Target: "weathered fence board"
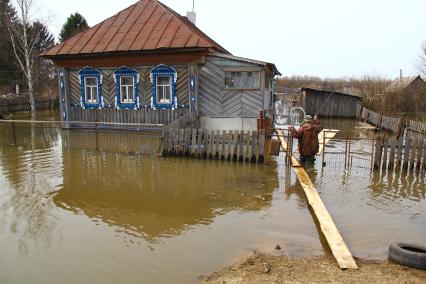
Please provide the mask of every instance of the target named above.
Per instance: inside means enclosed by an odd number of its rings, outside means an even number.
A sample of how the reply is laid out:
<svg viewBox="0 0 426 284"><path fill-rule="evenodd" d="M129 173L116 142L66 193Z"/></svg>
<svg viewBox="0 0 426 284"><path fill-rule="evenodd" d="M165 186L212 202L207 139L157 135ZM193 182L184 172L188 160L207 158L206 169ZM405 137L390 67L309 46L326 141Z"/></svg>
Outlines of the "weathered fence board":
<svg viewBox="0 0 426 284"><path fill-rule="evenodd" d="M426 171L426 139L423 137L417 137L405 136L396 141L396 139L391 142L388 140L382 141L378 136L375 144L374 163L374 169L378 170L382 169L384 171L398 171L402 169L405 172L409 171L413 174L414 170L418 171Z"/></svg>
<svg viewBox="0 0 426 284"><path fill-rule="evenodd" d="M31 106L29 96L25 95L16 95L9 97L0 97L0 115L2 114L18 112L25 111L31 111ZM45 110L54 109L59 106L59 99L56 97L42 97L34 96L35 106L35 110Z"/></svg>
<svg viewBox="0 0 426 284"><path fill-rule="evenodd" d="M265 158L265 131L240 131L236 130L225 131L213 130L209 131L200 129L183 129L179 130L173 129L164 129L163 142L163 156L184 156L202 159L219 160L223 160L236 161L248 163L263 163Z"/></svg>

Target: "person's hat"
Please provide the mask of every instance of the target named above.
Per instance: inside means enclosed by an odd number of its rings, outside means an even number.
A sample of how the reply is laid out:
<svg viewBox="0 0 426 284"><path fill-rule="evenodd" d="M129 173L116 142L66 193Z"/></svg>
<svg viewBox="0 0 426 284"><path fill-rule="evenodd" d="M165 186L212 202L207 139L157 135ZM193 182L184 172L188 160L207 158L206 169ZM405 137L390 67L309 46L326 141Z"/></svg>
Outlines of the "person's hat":
<svg viewBox="0 0 426 284"><path fill-rule="evenodd" d="M311 115L305 115L304 118L302 125L304 123L309 123L313 121L313 119Z"/></svg>

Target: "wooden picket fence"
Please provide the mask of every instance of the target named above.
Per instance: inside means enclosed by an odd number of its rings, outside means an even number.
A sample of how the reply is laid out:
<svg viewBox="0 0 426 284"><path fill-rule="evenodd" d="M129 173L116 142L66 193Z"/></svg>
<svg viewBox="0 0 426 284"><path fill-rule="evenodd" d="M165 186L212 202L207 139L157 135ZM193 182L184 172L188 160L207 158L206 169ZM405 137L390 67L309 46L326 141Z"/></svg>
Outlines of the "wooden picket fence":
<svg viewBox="0 0 426 284"><path fill-rule="evenodd" d="M421 122L409 120L407 128L407 135L411 136L412 137L426 137L426 124Z"/></svg>
<svg viewBox="0 0 426 284"><path fill-rule="evenodd" d="M400 137L399 140L395 139L385 139L379 136L376 141L374 159L374 170L391 170L396 171L401 170L405 172L409 170L426 171L426 139L423 137L414 137L410 136Z"/></svg>
<svg viewBox="0 0 426 284"><path fill-rule="evenodd" d="M408 136L426 138L426 124L418 121L410 120L404 117L392 117L377 113L365 108L359 106L358 108L359 114L357 111L357 118L365 121L373 125L378 127L379 129L383 129L392 132L398 136L402 136L406 132Z"/></svg>
<svg viewBox="0 0 426 284"><path fill-rule="evenodd" d="M263 163L265 159L265 130L254 131L234 130L220 130L186 129L169 128L164 130L164 134L162 138L163 150L163 156L178 156L202 159L218 160L251 163Z"/></svg>
<svg viewBox="0 0 426 284"><path fill-rule="evenodd" d="M16 112L25 111L30 111L31 109L30 101L29 96L25 95L15 95L11 96L5 97L0 97L0 114L12 113ZM59 106L59 101L57 97L49 97L35 96L34 98L35 102L35 106L36 110L44 110L53 109Z"/></svg>

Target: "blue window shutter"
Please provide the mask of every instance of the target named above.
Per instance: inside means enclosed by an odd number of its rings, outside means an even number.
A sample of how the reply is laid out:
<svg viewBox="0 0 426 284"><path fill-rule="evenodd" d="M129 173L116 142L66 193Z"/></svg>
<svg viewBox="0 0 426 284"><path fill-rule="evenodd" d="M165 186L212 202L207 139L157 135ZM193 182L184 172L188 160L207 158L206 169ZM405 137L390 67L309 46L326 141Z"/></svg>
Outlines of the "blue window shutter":
<svg viewBox="0 0 426 284"><path fill-rule="evenodd" d="M100 109L104 107L104 102L102 94L102 83L103 77L102 72L98 70L91 67L86 67L79 71L79 78L81 87L81 91L80 104L83 109ZM98 98L96 103L87 103L86 101L86 97L85 78L87 78L88 77L93 77L97 79L97 90Z"/></svg>
<svg viewBox="0 0 426 284"><path fill-rule="evenodd" d="M138 109L140 106L140 102L138 90L140 76L139 72L133 69L124 66L119 68L114 72L114 78L116 85L115 109ZM134 101L130 103L125 103L121 102L121 77L123 77L124 76L133 78L134 87L133 89Z"/></svg>
<svg viewBox="0 0 426 284"><path fill-rule="evenodd" d="M152 87L151 108L156 109L174 109L178 107L177 100L175 93L175 86L177 79L177 73L175 69L171 67L164 65L159 65L150 71L150 76ZM157 76L166 77L171 77L171 101L168 103L157 103Z"/></svg>

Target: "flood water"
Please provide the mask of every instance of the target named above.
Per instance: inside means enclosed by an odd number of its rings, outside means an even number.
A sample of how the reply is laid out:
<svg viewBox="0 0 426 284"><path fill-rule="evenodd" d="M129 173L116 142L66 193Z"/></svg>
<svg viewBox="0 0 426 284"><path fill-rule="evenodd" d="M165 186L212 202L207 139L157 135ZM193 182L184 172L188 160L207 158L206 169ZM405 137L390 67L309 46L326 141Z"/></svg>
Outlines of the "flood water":
<svg viewBox="0 0 426 284"><path fill-rule="evenodd" d="M199 277L229 265L256 251L300 257L320 255L328 252L309 210L302 190L290 168L286 168L283 157L276 158L264 165L254 165L158 157L159 141L157 137L131 133L103 132L96 138L94 131L63 131L53 125L46 127L16 126L16 146L13 140L11 126L1 124L0 129L0 236L0 283L195 283ZM324 169L319 162L309 173L316 184L325 203L353 254L362 258L381 259L386 258L386 249L390 242L400 240L421 242L426 234L424 175L400 177L383 174L371 175L368 168L356 167L346 170L330 163ZM328 121L330 127L351 130L357 125L351 121ZM51 119L51 114L39 115L42 120ZM277 243L283 248L280 252L274 249Z"/></svg>

